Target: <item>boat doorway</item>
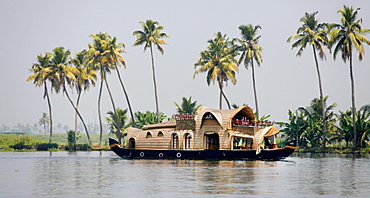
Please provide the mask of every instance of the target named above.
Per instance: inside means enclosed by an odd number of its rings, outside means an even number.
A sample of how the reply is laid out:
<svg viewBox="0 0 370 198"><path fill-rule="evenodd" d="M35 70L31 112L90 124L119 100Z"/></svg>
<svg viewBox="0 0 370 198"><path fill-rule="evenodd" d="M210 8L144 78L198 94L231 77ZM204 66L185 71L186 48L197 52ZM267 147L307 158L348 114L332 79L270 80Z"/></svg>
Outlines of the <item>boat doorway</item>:
<svg viewBox="0 0 370 198"><path fill-rule="evenodd" d="M219 135L216 133L206 133L204 137L205 145L205 149L210 150L218 150L219 148Z"/></svg>
<svg viewBox="0 0 370 198"><path fill-rule="evenodd" d="M130 138L129 141L129 148L131 149L135 149L135 139L134 138Z"/></svg>

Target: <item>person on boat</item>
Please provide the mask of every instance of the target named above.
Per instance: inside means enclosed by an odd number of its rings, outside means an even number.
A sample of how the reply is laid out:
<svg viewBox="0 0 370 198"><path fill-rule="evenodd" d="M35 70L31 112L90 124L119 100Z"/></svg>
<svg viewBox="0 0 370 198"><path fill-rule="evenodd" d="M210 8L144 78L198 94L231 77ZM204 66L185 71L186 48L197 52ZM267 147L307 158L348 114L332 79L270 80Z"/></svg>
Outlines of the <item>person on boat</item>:
<svg viewBox="0 0 370 198"><path fill-rule="evenodd" d="M272 145L267 137L264 137L265 144L265 148L267 149L271 149L272 147Z"/></svg>

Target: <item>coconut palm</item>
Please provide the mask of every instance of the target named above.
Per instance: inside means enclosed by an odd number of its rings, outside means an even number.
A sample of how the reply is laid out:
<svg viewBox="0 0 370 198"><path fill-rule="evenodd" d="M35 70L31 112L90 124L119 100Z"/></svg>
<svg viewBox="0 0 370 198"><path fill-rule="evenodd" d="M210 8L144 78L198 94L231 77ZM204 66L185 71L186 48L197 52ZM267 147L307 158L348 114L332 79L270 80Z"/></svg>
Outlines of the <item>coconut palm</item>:
<svg viewBox="0 0 370 198"><path fill-rule="evenodd" d="M296 143L297 147L300 146L307 146L307 142L303 140L302 135L305 131L307 127L307 122L305 121L303 112L299 111L298 110L294 112L290 110L288 110L288 121L284 123L282 122L278 123L279 125L285 127L281 130L280 130L283 134L282 136L287 138L287 141L296 140Z"/></svg>
<svg viewBox="0 0 370 198"><path fill-rule="evenodd" d="M100 109L101 100L103 85L105 83L111 102L113 108L113 112L117 111L115 105L113 98L107 79L107 73L111 73L111 70L115 68L114 65L110 64L111 58L107 53L107 42L111 39L109 35L105 33L97 33L96 35L92 34L89 36L93 38L93 43L89 43L89 49L87 53L88 55L88 60L87 64L94 69L99 71L101 80L100 85L98 97L98 112L100 131L100 135L99 146L101 145L102 139L103 128L101 114L101 107Z"/></svg>
<svg viewBox="0 0 370 198"><path fill-rule="evenodd" d="M64 93L74 109L78 115L84 127L90 146L92 146L92 144L87 127L79 111L71 99L68 92L66 88L66 83L72 88L74 83L77 81L76 76L78 76L80 73L78 69L71 66L70 63L70 51L63 48L65 47L58 47L53 50L53 56L51 60L51 66L45 69L47 73L48 79L50 79L52 84L53 89L58 93L60 90Z"/></svg>
<svg viewBox="0 0 370 198"><path fill-rule="evenodd" d="M168 44L165 40L161 39L164 38L169 37L169 35L165 33L161 32L163 30L163 26L160 26L158 21L153 20L149 19L144 22L142 21L139 22L144 30L137 30L133 32L133 35L136 36L136 40L133 45L134 46L144 45L144 52L148 47L150 50L152 65L152 73L154 89L155 96L156 112L157 120L159 123L159 116L160 116L159 112L159 108L157 90L156 79L154 63L153 46L154 45L156 45L157 49L159 50L161 54L164 54L164 50L162 46L164 44Z"/></svg>
<svg viewBox="0 0 370 198"><path fill-rule="evenodd" d="M122 138L127 131L127 130L130 125L126 123L128 118L126 115L127 113L127 109L123 110L121 108L117 108L115 113L112 111L107 112L107 113L109 116L110 117L106 117L106 121L108 122L111 134L115 134L120 144Z"/></svg>
<svg viewBox="0 0 370 198"><path fill-rule="evenodd" d="M303 136L313 147L322 146L326 143L329 137L328 133L324 134L322 128L324 126L319 123L323 123L323 116L325 119L325 123L327 123L328 129L331 133L335 131L334 123L336 122L335 115L333 111L338 104L334 103L326 107L326 103L328 96L324 96L324 102L317 98L314 98L311 102L310 106L306 107L300 107L299 110L304 113L304 118L307 124L307 127ZM322 113L322 106L323 102L325 107Z"/></svg>
<svg viewBox="0 0 370 198"><path fill-rule="evenodd" d="M176 105L177 109L177 113L182 114L195 114L196 112L202 105L197 105L197 101L192 102L192 97L190 96L189 98L183 97L182 96L182 101L181 105L175 102L173 103Z"/></svg>
<svg viewBox="0 0 370 198"><path fill-rule="evenodd" d="M235 85L237 81L235 75L238 70L237 61L235 58L236 54L235 48L226 36L226 33L224 36L220 31L214 35L216 37L213 39L208 41L208 46L206 50L200 52L200 57L195 64L195 69L198 65L201 67L194 72L193 78L195 78L197 74L203 72L207 72L206 78L208 86L212 83L214 84L217 80L219 87L220 91L219 102L219 108L222 109L222 98L223 96L228 105L229 109L231 109L230 104L225 95L223 91L224 83L229 80Z"/></svg>
<svg viewBox="0 0 370 198"><path fill-rule="evenodd" d="M92 69L85 64L86 63L85 58L86 60L86 50L84 50L76 54L76 57L71 60L71 61L75 67L79 70L79 75L76 76L76 80L74 83L76 90L77 94L76 105L77 110L79 105L81 95L83 90L84 91L89 90L90 86L91 85L95 86L95 82L97 78L96 71ZM75 119L75 130L73 131L77 131L77 120L78 116L76 112Z"/></svg>
<svg viewBox="0 0 370 198"><path fill-rule="evenodd" d="M134 117L128 94L125 87L120 74L118 66L122 65L125 69L126 67L126 63L122 56L122 53L125 53L124 49L125 45L124 43L120 43L116 44L118 38L114 37L113 38L109 40L106 44L106 50L107 56L109 59L109 63L113 65L114 66L123 91L125 96L126 100L128 106L132 121L132 123L135 127Z"/></svg>
<svg viewBox="0 0 370 198"><path fill-rule="evenodd" d="M44 69L48 67L50 63L52 55L51 53L47 53L43 56L41 54L37 56L38 63L34 63L31 69L29 70L34 73L32 75L28 77L26 81L30 81L32 80L35 85L39 87L43 85L44 87L44 93L43 98L47 100L48 107L49 111L49 115L50 121L49 119L50 125L50 130L49 143L51 143L53 130L52 113L52 108L49 95L48 93L47 82L46 73Z"/></svg>
<svg viewBox="0 0 370 198"><path fill-rule="evenodd" d="M259 119L259 112L257 95L256 84L254 66L254 61L256 62L259 67L263 60L262 56L262 52L263 48L262 47L258 45L259 40L261 36L257 36L257 30L262 28L258 25L254 26L250 24L248 25L242 25L238 27L241 32L242 39L237 39L237 41L242 45L238 47L240 52L241 50L241 55L239 59L238 64L240 64L243 60L244 66L248 69L249 65L250 66L252 71L252 79L254 94L255 102L255 106L256 110L257 120Z"/></svg>
<svg viewBox="0 0 370 198"><path fill-rule="evenodd" d="M165 119L172 119L168 117L163 113L160 113L160 119L158 122L156 114L153 112L148 111L144 112L141 112L139 111L134 113L136 122L136 126L137 128L141 128L145 125L152 124L160 123Z"/></svg>
<svg viewBox="0 0 370 198"><path fill-rule="evenodd" d="M342 9L337 11L342 15L341 20L341 24L329 24L329 30L330 40L329 47L335 46L333 52L334 61L339 52L342 54L342 58L344 62L349 61L350 76L351 88L352 110L352 117L354 125L353 129L354 139L353 147L356 149L357 147L356 117L355 94L355 90L352 57L354 50L357 50L359 54L358 57L361 62L364 52L365 52L364 43L369 45L370 41L365 36L361 35L370 31L370 29L365 29L361 27L362 19L363 18L357 19L359 8L355 9L354 10L352 6L348 7L344 5Z"/></svg>
<svg viewBox="0 0 370 198"><path fill-rule="evenodd" d="M325 109L324 102L322 83L321 77L317 55L317 50L319 55L322 60L327 58L323 46L328 45L328 41L327 37L326 26L325 24L319 24L315 16L318 12L317 11L311 14L306 12L304 16L299 20L302 22L302 26L297 29L297 34L290 36L287 40L289 43L292 39L297 40L292 44L292 48L300 47L297 53L297 56L301 56L303 52L307 45L311 45L313 52L318 80L320 96L322 111L321 109L323 120L322 118L323 124L323 131L324 137L326 134L326 126L324 110ZM325 147L327 141L325 141L323 146Z"/></svg>

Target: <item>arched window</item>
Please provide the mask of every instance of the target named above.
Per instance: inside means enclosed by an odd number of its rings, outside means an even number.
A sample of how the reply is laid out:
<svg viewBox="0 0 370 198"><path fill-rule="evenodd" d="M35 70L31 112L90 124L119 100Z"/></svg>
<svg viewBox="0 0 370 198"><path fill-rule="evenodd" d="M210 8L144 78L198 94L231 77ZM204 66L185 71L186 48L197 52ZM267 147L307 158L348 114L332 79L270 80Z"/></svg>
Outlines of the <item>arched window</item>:
<svg viewBox="0 0 370 198"><path fill-rule="evenodd" d="M188 134L185 134L185 149L191 149L192 137L190 133L186 133Z"/></svg>
<svg viewBox="0 0 370 198"><path fill-rule="evenodd" d="M149 132L147 132L146 138L152 138L152 134Z"/></svg>
<svg viewBox="0 0 370 198"><path fill-rule="evenodd" d="M178 149L179 147L179 138L177 134L173 134L172 138L173 142L173 149Z"/></svg>
<svg viewBox="0 0 370 198"><path fill-rule="evenodd" d="M163 137L163 132L161 131L159 132L158 133L157 137Z"/></svg>

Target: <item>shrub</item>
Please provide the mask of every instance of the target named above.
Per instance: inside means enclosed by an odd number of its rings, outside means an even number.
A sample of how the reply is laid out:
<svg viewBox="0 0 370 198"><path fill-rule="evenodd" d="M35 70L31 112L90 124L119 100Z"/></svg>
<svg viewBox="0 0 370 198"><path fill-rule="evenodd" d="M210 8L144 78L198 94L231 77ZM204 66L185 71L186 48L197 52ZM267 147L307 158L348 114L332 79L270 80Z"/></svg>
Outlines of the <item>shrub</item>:
<svg viewBox="0 0 370 198"><path fill-rule="evenodd" d="M56 143L42 143L37 145L36 149L40 151L46 151L50 149L56 149L58 148L58 144Z"/></svg>

